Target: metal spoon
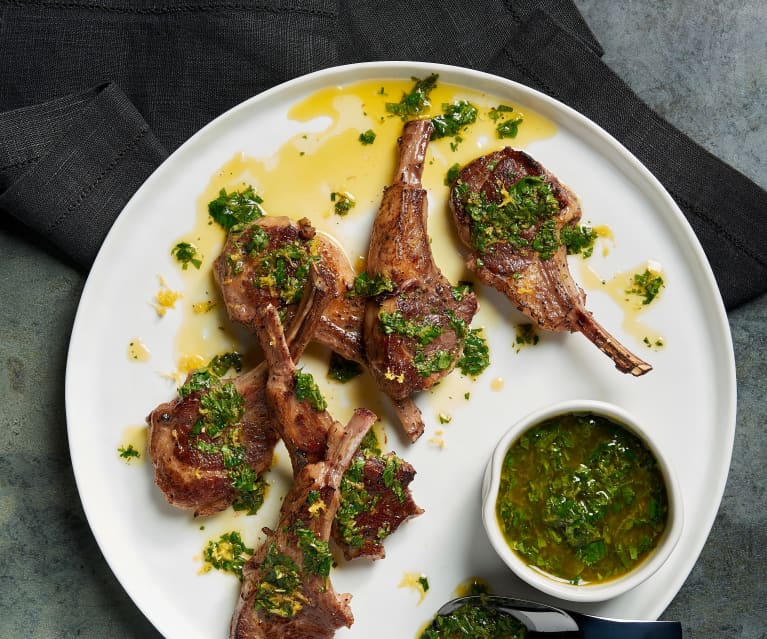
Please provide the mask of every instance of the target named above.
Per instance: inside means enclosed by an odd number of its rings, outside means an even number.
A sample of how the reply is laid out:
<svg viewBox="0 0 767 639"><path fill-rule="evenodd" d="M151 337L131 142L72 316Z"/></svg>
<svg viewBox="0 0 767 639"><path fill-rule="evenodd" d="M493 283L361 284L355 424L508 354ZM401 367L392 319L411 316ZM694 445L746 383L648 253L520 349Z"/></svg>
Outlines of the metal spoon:
<svg viewBox="0 0 767 639"><path fill-rule="evenodd" d="M548 605L509 597L485 595L456 598L445 604L438 610L437 615L444 617L464 605L491 607L520 621L528 630L527 637L531 639L545 634L550 639L557 637L567 637L587 639L682 639L681 623L672 621L631 621L610 619L591 616L558 608Z"/></svg>

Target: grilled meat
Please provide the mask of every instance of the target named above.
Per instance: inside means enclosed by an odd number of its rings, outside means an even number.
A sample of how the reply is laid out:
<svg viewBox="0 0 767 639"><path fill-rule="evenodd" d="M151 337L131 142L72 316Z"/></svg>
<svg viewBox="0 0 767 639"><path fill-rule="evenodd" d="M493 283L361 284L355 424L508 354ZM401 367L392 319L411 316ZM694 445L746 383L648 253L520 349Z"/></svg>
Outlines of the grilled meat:
<svg viewBox="0 0 767 639"><path fill-rule="evenodd" d="M277 415L277 428L290 453L294 471L293 483L283 502L277 528L273 530L265 529L267 537L264 543L244 567L241 591L229 631L232 639L277 638L324 638L333 636L336 629L353 624L349 594L337 595L329 579L332 560L328 543L333 522L340 504L342 478L376 416L366 409L358 409L345 429L322 409L296 396L295 389L296 370L284 339L276 309L269 304L258 316L258 335L270 366L270 377L266 391Z"/></svg>
<svg viewBox="0 0 767 639"><path fill-rule="evenodd" d="M176 398L155 408L147 418L148 428L149 454L153 464L156 483L170 504L179 508L193 510L195 515L209 515L225 509L234 503L237 508L249 509L249 500L258 496L248 492L261 489L257 478L272 465L274 447L280 436L274 426L274 416L266 400L267 365L263 362L253 369L233 379L220 379L203 370L192 373ZM300 357L332 296L329 286L336 286L325 273L325 282L316 270L309 285L310 293L306 295L291 327L289 338L293 357ZM226 451L222 450L222 444L227 444Z"/></svg>
<svg viewBox="0 0 767 639"><path fill-rule="evenodd" d="M371 371L380 387L394 400L404 400L419 391L430 388L452 370L462 354L466 333L477 308L476 296L471 291L457 300L450 283L441 272L434 261L427 232L427 194L420 184L426 150L433 127L429 120L414 120L405 124L399 143L399 161L393 184L386 188L373 226L367 261L367 276L393 282L393 290L369 299L365 308L364 340ZM416 439L421 433L410 432L411 439Z"/></svg>
<svg viewBox="0 0 767 639"><path fill-rule="evenodd" d="M416 474L412 466L392 453L383 455L372 433L357 452L341 484L341 508L333 526L333 538L347 559L361 558L378 559L384 556L384 540L406 520L423 512L415 503L408 487ZM306 464L321 461L326 453L327 435L334 426L334 420L318 401L297 401L299 379L306 380L306 375L297 369L290 355L282 331L277 313L272 306L268 306L256 317L257 331L270 371L267 386L267 397L281 426L295 473L299 472Z"/></svg>
<svg viewBox="0 0 767 639"><path fill-rule="evenodd" d="M337 294L326 310L315 334L316 341L326 346L347 359L368 366L363 344L362 329L365 305L364 297L349 294L354 286L355 275L341 247L328 236L317 232L305 217L296 223L286 217L267 216L257 220L239 233L230 234L224 247L214 266L214 275L231 319L255 332L258 313L269 303L279 309L284 320L289 320L295 311L309 264L318 263L334 274ZM393 400L393 407L405 432L410 434L422 432L424 427L420 411L408 397Z"/></svg>
<svg viewBox="0 0 767 639"><path fill-rule="evenodd" d="M647 373L652 367L623 346L599 324L585 306L585 292L572 280L567 261L567 249L562 239L563 232L575 228L582 216L578 197L535 160L522 151L507 148L476 159L462 169L451 190L450 204L461 241L471 250L465 262L481 281L499 290L543 330L581 332L615 362L616 369L637 376Z"/></svg>
<svg viewBox="0 0 767 639"><path fill-rule="evenodd" d="M345 429L335 421L328 434L328 445L324 459L304 466L296 475L283 503L276 530L265 529L266 540L244 567L242 586L230 627L231 639L280 638L296 638L317 639L332 637L338 628L352 626L353 617L349 604L352 595L335 593L329 578L332 559L327 548L332 522L339 505L341 479L363 438L376 419L375 415L366 409L358 409Z"/></svg>

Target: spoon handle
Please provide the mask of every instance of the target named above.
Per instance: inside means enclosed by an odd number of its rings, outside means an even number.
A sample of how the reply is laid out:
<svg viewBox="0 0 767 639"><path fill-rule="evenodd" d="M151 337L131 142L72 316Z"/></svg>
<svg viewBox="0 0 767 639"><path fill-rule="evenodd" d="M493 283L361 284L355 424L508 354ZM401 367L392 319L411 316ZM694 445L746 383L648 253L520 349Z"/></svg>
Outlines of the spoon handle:
<svg viewBox="0 0 767 639"><path fill-rule="evenodd" d="M587 639L682 639L681 623L674 621L617 621L598 618L571 612L569 614L575 619L581 632L581 638Z"/></svg>

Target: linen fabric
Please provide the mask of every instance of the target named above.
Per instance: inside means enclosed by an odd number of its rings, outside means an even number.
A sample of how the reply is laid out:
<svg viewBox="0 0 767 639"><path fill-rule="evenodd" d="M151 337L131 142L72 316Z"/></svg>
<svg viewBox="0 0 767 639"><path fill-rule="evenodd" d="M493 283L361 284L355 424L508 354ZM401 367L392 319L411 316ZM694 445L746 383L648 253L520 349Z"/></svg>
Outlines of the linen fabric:
<svg viewBox="0 0 767 639"><path fill-rule="evenodd" d="M726 165L656 114L600 59L603 50L574 4L567 0L452 0L414 3L341 0L283 0L276 2L193 0L177 3L134 0L0 1L0 200L0 226L23 226L28 237L87 271L111 225L132 195L164 158L202 126L236 104L272 86L314 70L347 63L375 60L418 60L451 64L489 72L529 85L575 108L611 133L656 175L683 210L709 258L727 308L733 308L767 291L767 262L760 251L767 243L767 193L732 167Z"/></svg>

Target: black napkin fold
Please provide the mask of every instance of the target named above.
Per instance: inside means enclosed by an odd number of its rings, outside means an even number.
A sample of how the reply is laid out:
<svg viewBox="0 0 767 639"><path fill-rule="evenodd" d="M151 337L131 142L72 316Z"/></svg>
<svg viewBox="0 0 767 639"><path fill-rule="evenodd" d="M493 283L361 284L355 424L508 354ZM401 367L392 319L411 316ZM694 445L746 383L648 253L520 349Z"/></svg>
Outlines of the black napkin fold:
<svg viewBox="0 0 767 639"><path fill-rule="evenodd" d="M767 193L731 167L727 166L657 115L600 60L601 47L573 3L567 0L455 0L413 3L338 0L283 0L273 3L191 0L179 5L140 0L57 2L18 2L0 8L0 166L0 212L17 218L87 271L114 218L157 164L198 128L233 105L269 87L312 70L355 61L409 59L447 63L484 70L527 84L568 104L598 123L624 144L659 178L686 214L711 263L728 309L767 291L767 263L759 250L767 243Z"/></svg>
<svg viewBox="0 0 767 639"><path fill-rule="evenodd" d="M126 202L167 155L127 96L114 84L109 83L81 93L5 113L0 118L0 138L2 145L0 158L0 209L18 217L47 243L56 247L85 271L90 267L109 229Z"/></svg>

